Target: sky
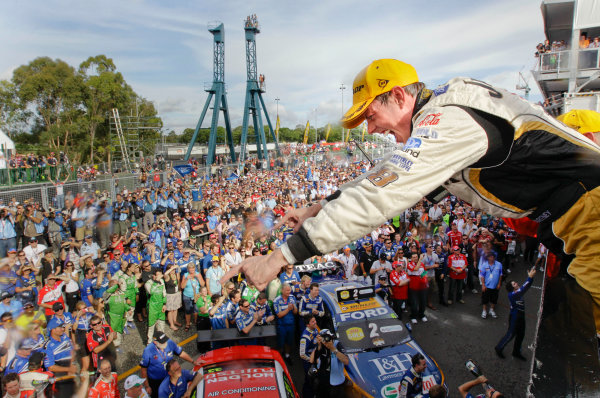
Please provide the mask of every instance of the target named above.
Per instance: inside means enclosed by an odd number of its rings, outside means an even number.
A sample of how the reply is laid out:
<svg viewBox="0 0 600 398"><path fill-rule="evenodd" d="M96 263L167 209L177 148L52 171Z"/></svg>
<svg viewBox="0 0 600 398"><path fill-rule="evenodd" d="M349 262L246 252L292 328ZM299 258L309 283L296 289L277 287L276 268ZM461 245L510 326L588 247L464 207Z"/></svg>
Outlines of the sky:
<svg viewBox="0 0 600 398"><path fill-rule="evenodd" d="M417 69L420 79L432 88L456 76L473 77L521 94L516 88L520 71L531 88L530 100L538 101L542 97L530 71L535 65L535 46L545 38L539 0L476 1L342 0L305 1L237 0L207 1L88 0L82 1L28 0L2 0L0 16L0 35L3 39L0 60L0 79L10 79L15 68L41 56L61 59L76 67L90 56L104 54L112 59L127 81L139 95L153 102L164 122L165 130L179 132L196 125L207 97L204 87L212 81L213 57L213 37L207 29L209 22L220 21L225 25L225 78L232 125L239 126L242 122L246 80L244 24L247 15L257 14L261 32L256 37L258 73L265 74L266 90L263 97L273 124L278 110L282 126L292 128L309 120L312 126L338 122L342 112L350 107L352 82L356 74L374 59L395 58L411 64ZM210 115L205 118L202 127L210 127Z"/></svg>

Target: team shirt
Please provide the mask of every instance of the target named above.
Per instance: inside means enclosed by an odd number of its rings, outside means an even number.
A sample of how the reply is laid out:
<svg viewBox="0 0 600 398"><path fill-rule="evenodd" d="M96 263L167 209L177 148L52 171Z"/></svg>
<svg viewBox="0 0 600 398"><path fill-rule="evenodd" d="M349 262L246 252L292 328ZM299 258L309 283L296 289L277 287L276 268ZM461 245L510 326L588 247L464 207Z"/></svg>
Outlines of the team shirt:
<svg viewBox="0 0 600 398"><path fill-rule="evenodd" d="M214 315L210 316L210 320L212 329L214 330L228 328L227 321L227 313L226 304L222 303L218 308L214 314ZM210 311L212 310L212 306Z"/></svg>
<svg viewBox="0 0 600 398"><path fill-rule="evenodd" d="M155 380L162 380L168 376L166 369L166 364L172 359L174 355L180 355L183 349L170 339L169 339L164 350L160 350L153 342L148 344L144 350L140 364L140 366L147 369L148 378Z"/></svg>
<svg viewBox="0 0 600 398"><path fill-rule="evenodd" d="M307 327L303 332L300 339L300 343L299 354L301 359L306 362L310 362L311 353L315 350L317 346L317 342L316 338L319 333L317 329L311 330Z"/></svg>
<svg viewBox="0 0 600 398"><path fill-rule="evenodd" d="M299 311L300 316L304 316L312 314L312 310L318 311L317 317L321 317L324 316L324 310L323 299L319 296L312 298L310 294L303 297L300 302Z"/></svg>
<svg viewBox="0 0 600 398"><path fill-rule="evenodd" d="M277 296L273 302L274 313L278 314L283 311L285 311L290 303L296 305L296 300L291 294L285 301L282 296ZM286 315L278 319L278 323L281 325L289 325L293 326L295 323L295 319L293 311L289 311Z"/></svg>
<svg viewBox="0 0 600 398"><path fill-rule="evenodd" d="M179 398L183 397L188 388L188 384L194 379L195 373L186 369L182 369L181 372L182 372L175 385L171 383L170 377L166 377L160 385L158 392L158 397L173 398Z"/></svg>
<svg viewBox="0 0 600 398"><path fill-rule="evenodd" d="M455 279L461 279L459 280L465 279L467 275L465 271L467 267L467 258L462 254L453 254L448 257L448 265L450 278ZM456 272L451 268L453 267L460 270L460 272Z"/></svg>
<svg viewBox="0 0 600 398"><path fill-rule="evenodd" d="M51 337L50 337L46 345L44 364L45 368L48 369L52 366L56 365L66 367L71 366L71 354L73 350L73 345L71 339L64 334L57 340ZM66 372L54 372L57 377L66 375Z"/></svg>

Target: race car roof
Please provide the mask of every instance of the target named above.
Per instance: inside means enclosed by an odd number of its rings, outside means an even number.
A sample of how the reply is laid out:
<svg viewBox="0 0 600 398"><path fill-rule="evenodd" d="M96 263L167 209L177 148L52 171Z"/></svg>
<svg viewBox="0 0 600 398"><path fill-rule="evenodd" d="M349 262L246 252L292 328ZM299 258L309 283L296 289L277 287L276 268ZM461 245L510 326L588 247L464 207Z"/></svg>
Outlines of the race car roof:
<svg viewBox="0 0 600 398"><path fill-rule="evenodd" d="M375 294L371 286L361 282L350 282L328 281L320 284L320 293L322 298L331 305L330 307L335 315L357 311L361 311L375 308L388 307L377 294ZM344 296L347 300L343 301Z"/></svg>

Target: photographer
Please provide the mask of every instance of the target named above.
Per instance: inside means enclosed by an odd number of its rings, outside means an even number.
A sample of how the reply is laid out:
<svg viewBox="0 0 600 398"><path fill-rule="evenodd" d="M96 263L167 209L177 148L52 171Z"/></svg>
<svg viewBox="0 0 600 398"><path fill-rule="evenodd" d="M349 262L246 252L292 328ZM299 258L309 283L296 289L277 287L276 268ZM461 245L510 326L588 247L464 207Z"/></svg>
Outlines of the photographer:
<svg viewBox="0 0 600 398"><path fill-rule="evenodd" d="M459 392L462 398L500 398L505 396L501 392L497 391L492 387L487 384L488 379L482 375L476 379L465 383L458 387ZM474 396L468 391L475 386L483 384L485 390L485 394L481 394Z"/></svg>
<svg viewBox="0 0 600 398"><path fill-rule="evenodd" d="M323 398L333 396L344 396L343 387L345 379L344 370L344 365L349 365L349 357L341 352L341 344L335 340L332 332L327 329L322 329L317 337L317 347L312 353L310 358L312 363L317 369L317 375L316 398Z"/></svg>
<svg viewBox="0 0 600 398"><path fill-rule="evenodd" d="M15 227L15 221L13 216L7 207L0 208L0 258L6 257L8 249L17 247L17 235Z"/></svg>

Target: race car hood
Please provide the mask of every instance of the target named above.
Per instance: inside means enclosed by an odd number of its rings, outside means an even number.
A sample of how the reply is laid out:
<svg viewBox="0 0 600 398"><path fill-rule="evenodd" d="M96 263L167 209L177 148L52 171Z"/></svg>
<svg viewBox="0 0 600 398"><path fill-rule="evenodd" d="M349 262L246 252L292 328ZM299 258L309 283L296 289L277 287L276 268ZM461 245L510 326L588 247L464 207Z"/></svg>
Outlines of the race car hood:
<svg viewBox="0 0 600 398"><path fill-rule="evenodd" d="M417 353L423 354L427 362L427 368L423 375L423 392L428 391L430 387L436 384L443 384L444 376L433 359L426 355L423 351L413 340L408 343L375 351L367 351L354 354L348 354L350 361L346 369L348 376L360 389L374 397L397 397L401 380L406 370L411 367L411 356Z"/></svg>

